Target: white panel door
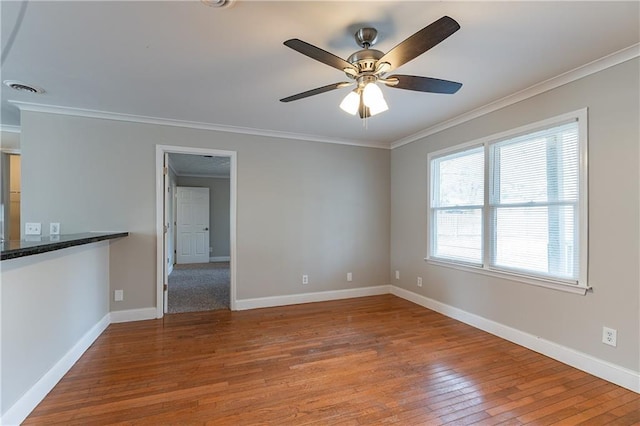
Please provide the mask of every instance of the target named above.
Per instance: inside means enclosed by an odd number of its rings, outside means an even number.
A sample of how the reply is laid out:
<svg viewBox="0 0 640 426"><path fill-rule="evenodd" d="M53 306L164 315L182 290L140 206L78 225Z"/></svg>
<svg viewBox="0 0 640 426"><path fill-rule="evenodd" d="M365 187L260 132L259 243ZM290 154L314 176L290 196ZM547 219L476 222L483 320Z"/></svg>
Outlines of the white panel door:
<svg viewBox="0 0 640 426"><path fill-rule="evenodd" d="M178 264L191 263L204 263L209 262L209 240L210 236L209 227L209 188L185 187L177 187L177 256L176 260Z"/></svg>

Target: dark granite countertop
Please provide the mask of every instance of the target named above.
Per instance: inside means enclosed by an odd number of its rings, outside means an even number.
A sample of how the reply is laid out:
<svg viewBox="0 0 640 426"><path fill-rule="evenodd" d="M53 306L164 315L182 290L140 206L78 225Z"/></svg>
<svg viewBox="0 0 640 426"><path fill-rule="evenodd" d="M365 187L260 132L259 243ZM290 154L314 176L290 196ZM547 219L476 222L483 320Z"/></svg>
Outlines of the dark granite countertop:
<svg viewBox="0 0 640 426"><path fill-rule="evenodd" d="M90 232L83 233L44 237L36 236L31 240L9 241L2 242L0 246L1 249L0 260L8 260L62 249L112 239L129 236L129 232Z"/></svg>

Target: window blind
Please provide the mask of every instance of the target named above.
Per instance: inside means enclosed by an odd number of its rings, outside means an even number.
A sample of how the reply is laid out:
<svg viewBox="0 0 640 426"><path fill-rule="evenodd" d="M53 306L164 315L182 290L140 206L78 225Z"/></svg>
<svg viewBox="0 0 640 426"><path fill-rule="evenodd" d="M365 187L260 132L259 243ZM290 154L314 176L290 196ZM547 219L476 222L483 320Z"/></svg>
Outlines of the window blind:
<svg viewBox="0 0 640 426"><path fill-rule="evenodd" d="M573 122L490 144L490 195L489 199L490 235L490 267L531 273L576 281L579 273L578 239L579 161L578 123Z"/></svg>

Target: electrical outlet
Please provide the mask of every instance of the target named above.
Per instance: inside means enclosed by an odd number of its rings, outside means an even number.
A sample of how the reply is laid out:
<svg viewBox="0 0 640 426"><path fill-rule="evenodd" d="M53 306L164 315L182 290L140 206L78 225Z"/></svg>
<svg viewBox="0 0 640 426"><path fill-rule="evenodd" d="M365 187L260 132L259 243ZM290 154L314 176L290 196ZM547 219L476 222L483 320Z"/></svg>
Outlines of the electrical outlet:
<svg viewBox="0 0 640 426"><path fill-rule="evenodd" d="M26 223L25 226L25 235L41 235L41 223Z"/></svg>
<svg viewBox="0 0 640 426"><path fill-rule="evenodd" d="M50 235L59 235L60 233L60 223L50 223Z"/></svg>
<svg viewBox="0 0 640 426"><path fill-rule="evenodd" d="M617 346L617 330L606 327L603 327L602 342L605 344L615 347Z"/></svg>
<svg viewBox="0 0 640 426"><path fill-rule="evenodd" d="M123 301L123 290L115 290L114 293L114 301L118 302L119 301Z"/></svg>
<svg viewBox="0 0 640 426"><path fill-rule="evenodd" d="M352 274L353 273L349 272L347 274L347 280L348 282L352 282Z"/></svg>
<svg viewBox="0 0 640 426"><path fill-rule="evenodd" d="M395 279L398 280L400 279L400 272L401 271L397 270L395 272Z"/></svg>
<svg viewBox="0 0 640 426"><path fill-rule="evenodd" d="M422 281L422 277L417 277L417 285L418 287L422 287L423 283Z"/></svg>
<svg viewBox="0 0 640 426"><path fill-rule="evenodd" d="M309 279L308 275L302 275L302 284L305 285L309 284Z"/></svg>

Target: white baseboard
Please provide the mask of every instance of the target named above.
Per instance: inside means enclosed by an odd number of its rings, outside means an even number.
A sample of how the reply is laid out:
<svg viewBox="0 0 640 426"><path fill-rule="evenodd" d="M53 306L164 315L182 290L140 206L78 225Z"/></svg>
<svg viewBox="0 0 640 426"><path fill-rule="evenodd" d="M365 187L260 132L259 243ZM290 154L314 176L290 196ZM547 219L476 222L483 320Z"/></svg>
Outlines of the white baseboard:
<svg viewBox="0 0 640 426"><path fill-rule="evenodd" d="M611 363L592 356L541 338L454 307L401 288L394 286L390 286L391 293L397 296L492 334L552 358L593 375L638 393L640 393L640 373Z"/></svg>
<svg viewBox="0 0 640 426"><path fill-rule="evenodd" d="M157 310L154 306L153 308L130 309L131 310L112 311L110 314L110 323L116 323L138 321L143 320L156 319Z"/></svg>
<svg viewBox="0 0 640 426"><path fill-rule="evenodd" d="M174 268L174 264L173 263L169 264L169 265L167 269L167 275L170 275L172 272Z"/></svg>
<svg viewBox="0 0 640 426"><path fill-rule="evenodd" d="M230 256L217 256L215 257L210 257L209 260L211 262L221 262L230 261Z"/></svg>
<svg viewBox="0 0 640 426"><path fill-rule="evenodd" d="M382 286L366 287L340 290L305 293L299 294L236 300L235 306L237 310L244 310L260 308L281 306L306 303L326 301L386 294L390 293L390 285L380 285Z"/></svg>
<svg viewBox="0 0 640 426"><path fill-rule="evenodd" d="M110 314L106 314L103 318L81 337L79 341L39 380L11 407L7 411L0 419L0 424L5 425L19 425L44 398L71 368L83 354L108 326L110 322Z"/></svg>

